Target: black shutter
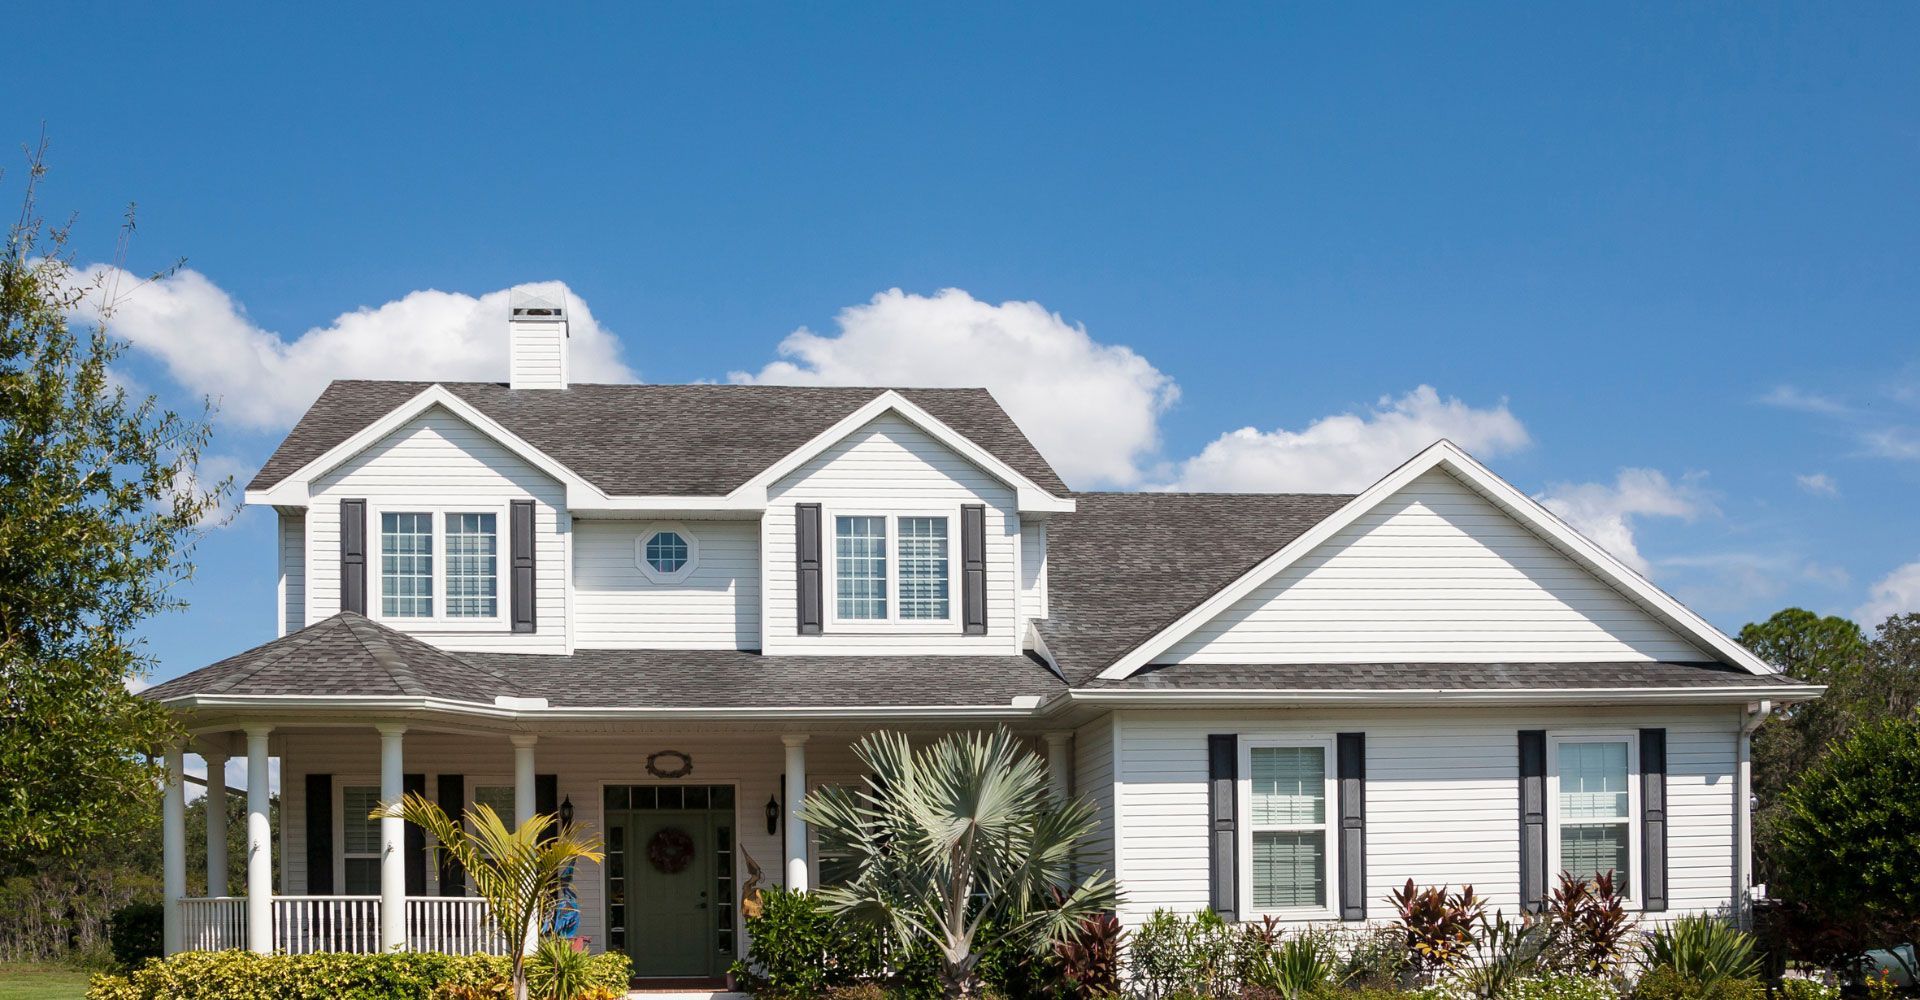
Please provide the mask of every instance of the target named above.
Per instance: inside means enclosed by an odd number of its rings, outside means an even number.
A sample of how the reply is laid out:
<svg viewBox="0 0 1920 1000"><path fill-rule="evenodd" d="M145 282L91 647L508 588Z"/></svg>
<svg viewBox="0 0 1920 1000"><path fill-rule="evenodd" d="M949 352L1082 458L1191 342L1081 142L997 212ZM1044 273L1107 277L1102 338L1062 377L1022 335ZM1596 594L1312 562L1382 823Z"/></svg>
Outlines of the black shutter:
<svg viewBox="0 0 1920 1000"><path fill-rule="evenodd" d="M1546 787L1546 735L1544 730L1524 730L1518 732L1518 757L1520 821L1519 863L1522 911L1535 913L1542 912L1548 884L1547 860Z"/></svg>
<svg viewBox="0 0 1920 1000"><path fill-rule="evenodd" d="M1237 783L1238 743L1236 734L1217 734L1207 736L1209 767L1208 789L1210 825L1210 903L1213 910L1228 922L1235 921L1237 912Z"/></svg>
<svg viewBox="0 0 1920 1000"><path fill-rule="evenodd" d="M517 633L532 633L537 631L535 556L534 503L529 500L515 500L510 505L510 560L511 576L510 587L511 631Z"/></svg>
<svg viewBox="0 0 1920 1000"><path fill-rule="evenodd" d="M367 531L366 501L362 499L343 499L340 503L340 610L367 614L367 582L366 565Z"/></svg>
<svg viewBox="0 0 1920 1000"><path fill-rule="evenodd" d="M552 839L557 831L558 819L558 795L557 774L537 774L535 781L535 812L554 818L545 839Z"/></svg>
<svg viewBox="0 0 1920 1000"><path fill-rule="evenodd" d="M426 891L426 850L424 830L416 824L408 823L404 827L404 875L405 891L408 896L423 896ZM424 774L403 774L403 790L404 794L424 796L426 789L426 779Z"/></svg>
<svg viewBox="0 0 1920 1000"><path fill-rule="evenodd" d="M306 791L305 806L307 895L329 895L334 892L332 779L330 774L307 774L305 778Z"/></svg>
<svg viewBox="0 0 1920 1000"><path fill-rule="evenodd" d="M984 505L963 505L961 512L961 538L963 633L969 635L985 635L987 631L987 609Z"/></svg>
<svg viewBox="0 0 1920 1000"><path fill-rule="evenodd" d="M440 774L437 778L437 800L442 811L456 822L462 822L465 809L465 795L463 774ZM438 870L439 895L458 897L465 895L465 882L464 871L450 855L442 853Z"/></svg>
<svg viewBox="0 0 1920 1000"><path fill-rule="evenodd" d="M1365 839L1365 734L1361 732L1337 733L1337 770L1340 814L1339 873L1340 914L1343 921L1358 921L1367 919Z"/></svg>
<svg viewBox="0 0 1920 1000"><path fill-rule="evenodd" d="M822 543L821 506L817 504L796 504L797 624L798 634L817 635L822 633L823 617Z"/></svg>
<svg viewBox="0 0 1920 1000"><path fill-rule="evenodd" d="M1642 821L1642 868L1640 884L1632 893L1643 901L1643 909L1650 912L1664 911L1668 908L1667 879L1668 857L1667 851L1666 732L1664 728L1640 729L1640 750Z"/></svg>

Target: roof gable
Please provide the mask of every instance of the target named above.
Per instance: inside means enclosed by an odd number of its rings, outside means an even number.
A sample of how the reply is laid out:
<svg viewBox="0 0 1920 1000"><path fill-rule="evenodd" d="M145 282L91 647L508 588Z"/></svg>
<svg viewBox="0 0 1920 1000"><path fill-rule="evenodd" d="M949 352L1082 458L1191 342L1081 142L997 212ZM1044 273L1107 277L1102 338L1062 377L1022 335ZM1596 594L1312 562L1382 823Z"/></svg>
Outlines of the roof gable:
<svg viewBox="0 0 1920 1000"><path fill-rule="evenodd" d="M337 381L321 394L248 486L250 493L265 494L429 390L437 389L607 497L726 497L889 393L912 408L924 422L943 427L1045 494L1064 497L1066 486L987 390L707 385L574 385L564 390L513 390L500 383Z"/></svg>
<svg viewBox="0 0 1920 1000"><path fill-rule="evenodd" d="M1100 671L1101 679L1124 679L1164 656L1169 650L1291 566L1295 565L1351 524L1373 513L1420 477L1436 469L1446 471L1599 580L1618 590L1624 597L1720 661L1760 675L1773 672L1765 663L1594 543L1578 533L1538 503L1491 472L1449 441L1442 440L1408 461L1336 511L1292 539L1241 576L1189 609L1163 630L1141 642Z"/></svg>

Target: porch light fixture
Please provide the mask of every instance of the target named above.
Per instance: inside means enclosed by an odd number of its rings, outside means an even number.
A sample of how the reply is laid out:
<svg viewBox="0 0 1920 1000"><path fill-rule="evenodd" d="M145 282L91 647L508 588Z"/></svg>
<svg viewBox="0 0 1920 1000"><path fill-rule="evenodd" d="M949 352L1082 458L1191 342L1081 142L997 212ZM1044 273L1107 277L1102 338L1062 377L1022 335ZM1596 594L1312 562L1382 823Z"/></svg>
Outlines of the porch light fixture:
<svg viewBox="0 0 1920 1000"><path fill-rule="evenodd" d="M558 813L560 826L563 830L571 827L574 816L574 808L571 803L570 796L564 798Z"/></svg>
<svg viewBox="0 0 1920 1000"><path fill-rule="evenodd" d="M765 808L767 831L768 835L774 835L779 832L781 817L781 804L776 791L769 799Z"/></svg>

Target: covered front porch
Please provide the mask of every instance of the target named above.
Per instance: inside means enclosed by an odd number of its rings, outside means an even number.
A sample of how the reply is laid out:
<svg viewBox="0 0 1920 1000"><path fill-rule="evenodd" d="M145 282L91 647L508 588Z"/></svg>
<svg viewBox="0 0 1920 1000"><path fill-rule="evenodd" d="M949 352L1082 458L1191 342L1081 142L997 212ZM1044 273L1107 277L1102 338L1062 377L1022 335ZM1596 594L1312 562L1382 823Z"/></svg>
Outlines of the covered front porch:
<svg viewBox="0 0 1920 1000"><path fill-rule="evenodd" d="M810 789L864 779L852 744L878 728L907 732L917 739L1013 721L1003 718L737 718L531 721L504 710L497 719L452 718L427 710L372 717L344 710L224 720L202 712L192 741L168 753L164 820L166 952L236 948L285 953L400 950L500 954L521 943L502 940L462 872L439 864L424 833L396 818L366 818L373 805L412 791L434 800L451 815L485 802L510 823L541 811L602 838L605 861L576 866L555 932L581 940L593 951L622 950L633 960L637 980L716 981L746 949L742 897L769 884L803 889L836 876L835 859L820 857L795 810ZM205 758L209 795L224 796L227 759L245 755L247 803L245 871L227 873L224 851L208 851L208 897L187 898L184 772L188 753ZM1047 756L1057 791L1072 792L1072 733L1033 731L1032 747ZM273 828L267 774L277 758L281 788L278 830ZM208 843L226 842L225 810L208 809Z"/></svg>

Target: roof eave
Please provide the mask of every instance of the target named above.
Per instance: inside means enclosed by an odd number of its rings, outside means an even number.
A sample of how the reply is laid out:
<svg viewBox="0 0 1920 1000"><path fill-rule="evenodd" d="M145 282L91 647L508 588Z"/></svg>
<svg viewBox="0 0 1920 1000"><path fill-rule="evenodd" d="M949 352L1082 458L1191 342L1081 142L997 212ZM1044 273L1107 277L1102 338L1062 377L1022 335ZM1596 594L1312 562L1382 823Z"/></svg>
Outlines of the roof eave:
<svg viewBox="0 0 1920 1000"><path fill-rule="evenodd" d="M1778 704L1802 702L1817 698L1825 689L1824 685L1728 686L1677 688L1584 688L1484 689L1436 688L1377 690L1318 689L1243 689L1229 688L1164 690L1075 688L1065 696L1072 701L1103 707L1314 706L1343 705L1390 707L1421 707L1439 703L1475 705L1622 704L1746 704L1768 701Z"/></svg>
<svg viewBox="0 0 1920 1000"><path fill-rule="evenodd" d="M492 704L437 697L370 695L225 695L191 694L155 700L177 712L278 715L297 713L330 717L335 720L403 714L441 715L500 722L793 719L798 718L831 720L1033 718L1048 700L1040 696L1019 696L1004 704L957 705L735 706L648 707L590 706L534 706L532 699L502 699Z"/></svg>

